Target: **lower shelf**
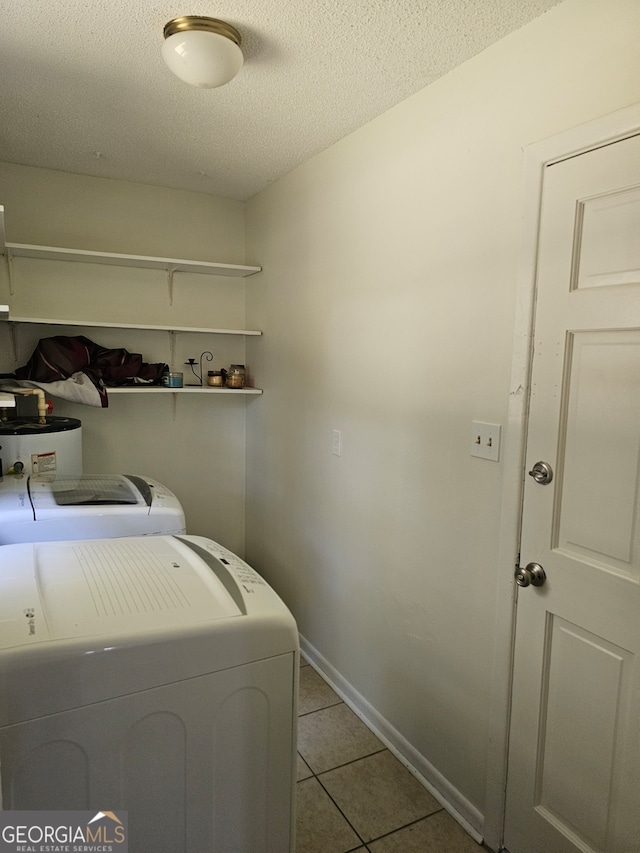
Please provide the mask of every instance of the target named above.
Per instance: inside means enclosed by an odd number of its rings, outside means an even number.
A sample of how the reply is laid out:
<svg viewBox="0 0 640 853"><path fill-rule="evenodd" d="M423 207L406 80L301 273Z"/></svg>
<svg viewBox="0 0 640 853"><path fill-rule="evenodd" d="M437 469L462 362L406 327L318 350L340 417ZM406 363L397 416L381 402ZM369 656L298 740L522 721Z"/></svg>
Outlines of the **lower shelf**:
<svg viewBox="0 0 640 853"><path fill-rule="evenodd" d="M139 393L143 394L158 393L162 394L175 393L180 394L184 393L217 394L242 395L259 395L263 393L261 389L250 387L246 387L241 389L225 388L227 387L218 388L207 386L184 386L180 388L170 388L163 386L142 386L125 386L107 387L107 394L135 394Z"/></svg>

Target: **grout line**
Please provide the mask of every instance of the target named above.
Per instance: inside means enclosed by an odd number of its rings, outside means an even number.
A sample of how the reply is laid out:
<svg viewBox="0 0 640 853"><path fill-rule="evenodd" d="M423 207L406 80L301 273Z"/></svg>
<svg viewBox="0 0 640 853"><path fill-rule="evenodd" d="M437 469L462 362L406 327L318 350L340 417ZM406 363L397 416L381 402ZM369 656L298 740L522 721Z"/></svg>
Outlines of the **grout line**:
<svg viewBox="0 0 640 853"><path fill-rule="evenodd" d="M381 748L346 762L316 773L312 770L315 777L319 779L319 777L335 770L336 769L344 768L375 755L382 753L380 752L388 751L386 747L381 744ZM309 765L305 758L305 762Z"/></svg>
<svg viewBox="0 0 640 853"><path fill-rule="evenodd" d="M360 842L356 847L350 849L352 850L357 850L361 846L366 844L361 835L344 813L338 804L333 798L330 793L322 783L319 777L315 774L315 778L318 782L338 811L347 823L349 827L353 830Z"/></svg>
<svg viewBox="0 0 640 853"><path fill-rule="evenodd" d="M313 771L309 764L299 750L298 751L313 775L297 781L296 785L311 778L315 779L329 798L335 807L358 838L360 843L355 847L349 850L354 851L363 846L368 851L365 841L324 785L320 777L338 768L346 767L371 756L386 751L387 751L383 744L381 749L339 765L317 773ZM350 853L350 851L345 851L345 853ZM400 829L405 827L398 827Z"/></svg>
<svg viewBox="0 0 640 853"><path fill-rule="evenodd" d="M314 775L298 782L295 784L300 784L300 782L307 781L311 778L315 779L320 785L322 789L328 797L339 813L344 819L347 824L353 831L358 838L358 842L355 847L350 848L343 853L352 853L366 844L359 833L327 790L319 779L317 775Z"/></svg>
<svg viewBox="0 0 640 853"><path fill-rule="evenodd" d="M327 708L334 707L340 704L345 704L339 697L336 701L324 706L300 713L298 713L298 718L304 717L309 715L318 711L324 710Z"/></svg>
<svg viewBox="0 0 640 853"><path fill-rule="evenodd" d="M395 829L369 840L367 844L375 842L393 835L399 832L423 821L428 820L435 815L445 811L444 807L440 807L435 811L414 820Z"/></svg>
<svg viewBox="0 0 640 853"><path fill-rule="evenodd" d="M312 769L308 761L299 749L297 751L311 772L312 775L296 781L304 781L309 778L314 777L320 781L319 777L335 770L350 766L351 765L360 761L388 750L383 744L380 749L376 750L348 761L342 764L338 764L325 770L319 771L317 772Z"/></svg>
<svg viewBox="0 0 640 853"><path fill-rule="evenodd" d="M355 848L351 848L352 851L357 850L359 846L365 845L365 850L369 849L366 845L387 837L416 824L428 819L441 812L446 811L442 806L434 811L413 820L377 837L365 841L334 799L331 794L323 784L318 775L314 774L314 776L337 809L362 842L362 844ZM324 774L332 771L323 771ZM348 765L339 765L343 767ZM347 762L351 764L355 762Z"/></svg>

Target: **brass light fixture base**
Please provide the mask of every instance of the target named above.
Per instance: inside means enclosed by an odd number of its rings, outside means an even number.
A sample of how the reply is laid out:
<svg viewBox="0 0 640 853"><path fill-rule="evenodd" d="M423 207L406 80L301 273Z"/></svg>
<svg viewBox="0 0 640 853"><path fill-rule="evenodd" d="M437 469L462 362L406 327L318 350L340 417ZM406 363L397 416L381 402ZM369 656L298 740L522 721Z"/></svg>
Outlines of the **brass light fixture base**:
<svg viewBox="0 0 640 853"><path fill-rule="evenodd" d="M240 47L241 41L241 37L239 32L231 25L223 21L207 17L193 16L183 16L171 20L164 26L164 38L166 39L172 35L183 32L192 31L200 31L211 32L226 37Z"/></svg>

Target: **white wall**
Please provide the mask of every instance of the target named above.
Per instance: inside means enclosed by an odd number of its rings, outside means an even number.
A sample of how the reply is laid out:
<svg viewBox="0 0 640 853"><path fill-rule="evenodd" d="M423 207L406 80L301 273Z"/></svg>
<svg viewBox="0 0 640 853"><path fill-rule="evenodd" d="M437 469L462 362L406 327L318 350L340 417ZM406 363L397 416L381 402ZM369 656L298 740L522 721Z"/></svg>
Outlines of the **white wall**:
<svg viewBox="0 0 640 853"><path fill-rule="evenodd" d="M248 259L265 267L257 286L248 292L248 324L264 329L264 339L247 350L266 393L248 413L246 556L287 600L312 651L426 776L441 787L473 825L481 831L485 806L492 657L502 614L495 615L497 579L513 572L513 562L498 566L503 465L470 457L469 442L472 419L506 424L519 247L521 237L523 148L530 143L634 102L640 97L637 0L568 0L315 158L250 201L247 212ZM342 432L342 457L331 455L333 429Z"/></svg>
<svg viewBox="0 0 640 853"><path fill-rule="evenodd" d="M212 537L242 554L244 546L244 498L245 414L252 398L160 395L124 397L113 394L106 410L54 399L54 414L80 418L83 424L84 470L88 473L142 473L154 477L173 489L184 505L189 532ZM244 205L240 202L199 194L0 163L0 204L4 204L7 241L14 242L229 263L244 263ZM245 328L245 279L203 275L175 275L171 301L165 272L13 258L11 294L5 265L1 265L0 302L9 302L12 315L237 329ZM64 326L14 325L15 349L7 323L0 326L0 371L10 372L27 361L40 337L82 334L100 344L142 354L144 362L165 362L185 371L185 382L190 381L185 360L209 349L216 359L204 369L245 361L244 337L177 334L173 346L167 332Z"/></svg>

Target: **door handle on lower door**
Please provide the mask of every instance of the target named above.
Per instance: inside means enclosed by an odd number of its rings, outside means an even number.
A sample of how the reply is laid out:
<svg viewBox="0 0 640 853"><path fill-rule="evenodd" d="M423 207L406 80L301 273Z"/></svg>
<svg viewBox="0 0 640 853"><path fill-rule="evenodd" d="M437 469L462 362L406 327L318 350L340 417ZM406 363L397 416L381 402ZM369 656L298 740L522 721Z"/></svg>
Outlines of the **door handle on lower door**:
<svg viewBox="0 0 640 853"><path fill-rule="evenodd" d="M553 478L553 471L551 465L548 463L543 461L539 461L534 464L532 468L528 473L538 484L545 485L551 482Z"/></svg>
<svg viewBox="0 0 640 853"><path fill-rule="evenodd" d="M517 585L521 587L526 587L530 585L537 586L542 586L546 580L546 574L542 566L534 562L530 562L525 568L516 567L515 577Z"/></svg>

